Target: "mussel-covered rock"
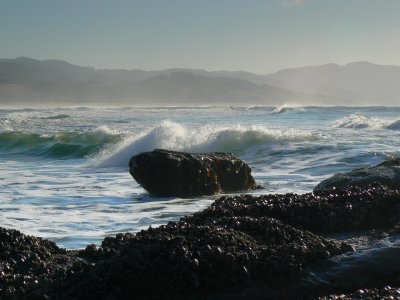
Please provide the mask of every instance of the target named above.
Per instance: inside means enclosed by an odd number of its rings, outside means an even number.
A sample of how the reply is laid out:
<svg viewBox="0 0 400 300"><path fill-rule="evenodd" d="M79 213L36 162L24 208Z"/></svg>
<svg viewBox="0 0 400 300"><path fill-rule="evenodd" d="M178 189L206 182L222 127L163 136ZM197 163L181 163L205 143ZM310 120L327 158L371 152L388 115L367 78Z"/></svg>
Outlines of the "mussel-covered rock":
<svg viewBox="0 0 400 300"><path fill-rule="evenodd" d="M186 197L204 195L210 195L227 192L248 190L256 188L255 182L252 176L250 167L242 161L229 153L218 153L196 154L157 149L151 152L146 152L132 157L129 163L130 173L137 182L144 188L152 194L159 196L169 196Z"/></svg>
<svg viewBox="0 0 400 300"><path fill-rule="evenodd" d="M256 218L263 217L272 217L297 228L306 229L316 233L339 233L373 229L392 230L397 229L400 233L400 192L380 185L374 185L366 188L348 187L343 190L329 189L312 193L300 194L265 195L259 196L246 195L224 196L217 200L208 208L193 215L194 221L200 224L204 219L203 213L208 217L212 216L216 218L226 216L247 216Z"/></svg>
<svg viewBox="0 0 400 300"><path fill-rule="evenodd" d="M137 298L166 299L190 299L196 296L204 298L229 292L237 294L251 282L263 280L266 285L289 283L300 275L306 267L325 260L333 256L351 251L351 247L345 243L329 240L306 231L299 230L272 218L232 217L227 216L222 218L210 218L199 225L190 218L183 218L178 222L172 222L165 226L140 232L136 236L128 235L120 235L113 238L108 238L96 252L89 255L83 250L80 257L95 263L93 268L78 275L74 281L69 283L67 287L62 287L62 292L68 291L67 296L85 299L89 297L97 298L128 299L133 295Z"/></svg>
<svg viewBox="0 0 400 300"><path fill-rule="evenodd" d="M256 196L249 195L222 197L205 210L156 228L150 228L134 234L128 233L105 238L100 246L90 245L78 252L61 249L51 242L38 238L26 236L17 231L0 229L0 299L101 299L293 299L346 292L350 290L323 289L313 291L296 286L309 271L326 267L330 258L340 254L354 252L354 248L345 241L327 239L315 234L358 231L371 229L394 230L400 228L400 192L383 186L371 186L366 188L348 187L342 190L331 189L302 195L292 194ZM368 280L364 288L382 288L382 281ZM364 292L385 296L385 290L367 290ZM399 273L384 274L390 278L397 278ZM394 279L387 283L396 286L399 281ZM389 290L390 295L395 295L396 290Z"/></svg>
<svg viewBox="0 0 400 300"><path fill-rule="evenodd" d="M384 185L393 189L400 189L400 158L397 159L389 160L375 166L367 168L358 168L346 173L339 173L325 180L320 183L315 187L314 191L334 187L338 189L342 189L348 186L368 187L368 185L378 183Z"/></svg>
<svg viewBox="0 0 400 300"><path fill-rule="evenodd" d="M53 242L39 238L25 235L16 230L6 229L0 227L0 299L46 299L50 290L59 282L66 280L70 274L82 268L83 264L76 256L73 252L69 252L56 246Z"/></svg>

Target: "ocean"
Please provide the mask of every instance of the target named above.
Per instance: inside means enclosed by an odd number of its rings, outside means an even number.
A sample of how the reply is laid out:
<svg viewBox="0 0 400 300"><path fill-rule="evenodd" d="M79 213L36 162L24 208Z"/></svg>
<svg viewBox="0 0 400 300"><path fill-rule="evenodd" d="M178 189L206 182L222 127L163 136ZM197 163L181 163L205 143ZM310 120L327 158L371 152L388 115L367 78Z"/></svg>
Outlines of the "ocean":
<svg viewBox="0 0 400 300"><path fill-rule="evenodd" d="M310 192L317 183L339 172L345 172L358 167L371 166L390 158L400 157L400 108L388 107L292 107L284 105L280 107L250 106L239 107L219 106L189 107L65 107L57 108L4 108L0 110L0 226L19 230L26 234L47 238L68 249L78 249L92 243L98 245L105 236L114 235L119 232L137 232L150 226L154 227L193 213L210 205L219 196L210 196L186 199L153 197L138 185L128 172L128 163L131 156L158 148L194 152L228 151L233 153L251 166L255 181L265 188L251 194L300 193Z"/></svg>

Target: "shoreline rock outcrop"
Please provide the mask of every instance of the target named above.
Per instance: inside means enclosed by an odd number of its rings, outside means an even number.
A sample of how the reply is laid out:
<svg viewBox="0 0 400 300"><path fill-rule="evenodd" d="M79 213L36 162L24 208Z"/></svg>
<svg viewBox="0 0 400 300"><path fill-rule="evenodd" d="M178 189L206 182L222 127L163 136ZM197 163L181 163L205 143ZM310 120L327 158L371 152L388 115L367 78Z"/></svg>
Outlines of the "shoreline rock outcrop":
<svg viewBox="0 0 400 300"><path fill-rule="evenodd" d="M355 169L346 173L339 173L319 183L314 189L315 191L332 188L343 189L348 186L366 187L372 184L381 184L393 189L400 189L400 158L389 160L383 162L375 166Z"/></svg>
<svg viewBox="0 0 400 300"><path fill-rule="evenodd" d="M41 299L60 282L66 280L76 270L81 269L81 262L74 251L68 251L59 247L53 242L37 237L25 235L16 230L0 228L0 299Z"/></svg>
<svg viewBox="0 0 400 300"><path fill-rule="evenodd" d="M234 298L251 299L274 299L313 298L326 295L319 290L304 289L302 294L293 287L310 268L322 266L335 256L347 253L354 253L353 247L345 241L328 239L316 234L347 233L363 230L382 230L395 232L400 220L400 192L383 186L373 186L366 188L348 187L343 192L334 189L301 195L293 194L256 196L244 195L222 197L205 210L159 227L141 231L136 234L127 233L105 238L100 247L90 245L79 251L68 251L57 247L54 243L38 238L26 236L15 230L0 229L0 298L65 299L159 299L230 299ZM393 286L400 286L400 278L391 277ZM372 284L366 288L383 288ZM342 293L340 289L328 294Z"/></svg>
<svg viewBox="0 0 400 300"><path fill-rule="evenodd" d="M193 218L203 219L203 214L216 218L228 215L232 217L247 216L255 218L266 217L275 218L296 228L308 230L314 233L321 234L339 233L374 229L395 230L400 224L400 191L391 189L381 185L372 185L365 188L353 187L348 187L343 190L338 190L334 188L318 191L313 193L299 194L294 193L256 196L248 195L224 196L218 199L208 208L195 214Z"/></svg>
<svg viewBox="0 0 400 300"><path fill-rule="evenodd" d="M158 196L173 196L185 198L193 196L211 195L229 192L235 192L255 189L256 185L255 181L251 174L251 168L245 163L231 154L219 152L214 153L198 154L172 151L160 149L157 149L150 152L145 152L132 157L129 163L129 172L138 183L145 189L152 194Z"/></svg>

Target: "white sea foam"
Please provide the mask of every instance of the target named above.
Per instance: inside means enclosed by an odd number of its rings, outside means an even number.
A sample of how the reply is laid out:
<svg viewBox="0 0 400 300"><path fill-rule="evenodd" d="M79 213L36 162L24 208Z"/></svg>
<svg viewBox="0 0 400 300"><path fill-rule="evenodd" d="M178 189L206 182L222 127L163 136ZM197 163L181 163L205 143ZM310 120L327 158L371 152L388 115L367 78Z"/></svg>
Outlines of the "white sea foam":
<svg viewBox="0 0 400 300"><path fill-rule="evenodd" d="M92 162L99 167L126 167L131 156L143 152L152 150L158 148L182 150L183 143L188 143L188 140L184 138L187 136L186 128L181 125L171 122L163 122L161 125L156 127L145 133L134 136L127 136L124 141L107 149L103 149L98 157L93 157Z"/></svg>
<svg viewBox="0 0 400 300"><path fill-rule="evenodd" d="M400 120L392 121L394 120L386 120L375 117L369 117L362 114L352 114L345 117L339 119L332 123L331 122L331 127L340 128L347 128L362 129L364 128L381 129L400 130Z"/></svg>
<svg viewBox="0 0 400 300"><path fill-rule="evenodd" d="M7 114L0 119L0 129L13 130L17 127L19 131L21 127L26 127L28 123L30 127L33 122L41 123L45 120L59 120L63 118L67 118L67 114L60 115L56 115L43 117L38 112L30 111L22 111L20 112L12 112Z"/></svg>
<svg viewBox="0 0 400 300"><path fill-rule="evenodd" d="M109 128L109 127L105 125L103 125L96 127L92 132L97 134L100 135L105 135L103 136L111 135L115 135L120 134L120 132Z"/></svg>
<svg viewBox="0 0 400 300"><path fill-rule="evenodd" d="M204 152L221 151L232 152L237 155L243 154L248 150L254 147L282 142L298 142L310 140L317 138L312 132L293 129L284 130L282 129L269 129L262 126L256 126L246 127L238 125L229 127L207 126L196 128L190 128L174 122L164 121L159 125L144 133L138 136L128 137L119 145L103 150L98 157L93 158L92 162L99 167L127 167L130 157L141 152L149 151L160 148L179 151L198 152Z"/></svg>
<svg viewBox="0 0 400 300"><path fill-rule="evenodd" d="M30 114L28 113L22 113L15 112L8 114L2 121L3 123L11 125L29 121Z"/></svg>
<svg viewBox="0 0 400 300"><path fill-rule="evenodd" d="M91 243L100 244L105 235L114 235L118 232L136 232L151 225L155 226L177 220L183 215L189 215L209 205L215 198L207 196L190 199L155 198L146 192L127 172L129 158L133 155L156 147L195 152L218 151L231 151L248 163L257 182L266 188L258 193L310 192L317 183L339 172L345 172L358 167L374 165L390 157L400 157L400 141L397 137L399 122L400 108L307 108L301 114L297 114L302 108L289 104L295 110L278 115L271 115L272 107L235 107L231 111L223 107L197 108L81 108L22 110L0 110L0 138L3 145L11 145L0 149L1 181L0 222L1 226L20 229L25 233L44 236L67 248L81 248ZM333 128L325 125L357 112L381 119L383 127L360 129ZM92 161L118 167L96 168L88 165L87 155L96 156ZM166 118L180 123L163 122ZM72 116L63 119L62 114ZM282 128L296 128L287 131ZM323 133L323 139L318 133Z"/></svg>
<svg viewBox="0 0 400 300"><path fill-rule="evenodd" d="M331 124L332 127L341 128L353 128L357 129L364 128L380 128L385 127L388 123L388 121L373 117L368 117L364 115L360 114L352 114L350 115L337 120Z"/></svg>
<svg viewBox="0 0 400 300"><path fill-rule="evenodd" d="M272 113L275 114L281 114L288 111L292 110L294 109L286 104L284 104L280 106L275 108Z"/></svg>

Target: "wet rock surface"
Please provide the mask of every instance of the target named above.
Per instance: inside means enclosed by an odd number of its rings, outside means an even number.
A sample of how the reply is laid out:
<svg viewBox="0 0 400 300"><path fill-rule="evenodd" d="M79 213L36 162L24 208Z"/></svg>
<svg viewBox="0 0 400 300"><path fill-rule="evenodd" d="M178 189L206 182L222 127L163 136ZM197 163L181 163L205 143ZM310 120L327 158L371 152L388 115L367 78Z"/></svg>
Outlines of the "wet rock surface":
<svg viewBox="0 0 400 300"><path fill-rule="evenodd" d="M301 295L306 299L313 299L317 296L337 294L350 294L357 290L374 287L395 286L400 286L400 247L398 237L372 231L368 233L354 234L351 240L345 240L355 246L356 251L342 255L326 261L314 267L295 284L290 287L290 295Z"/></svg>
<svg viewBox="0 0 400 300"><path fill-rule="evenodd" d="M302 195L291 194L258 196L245 195L220 198L208 208L193 215L154 229L143 230L135 235L128 233L105 238L99 248L91 244L81 251L68 251L58 248L54 243L38 238L26 236L15 230L0 229L0 299L101 299L295 299L303 298L310 299L329 294L353 293L349 285L346 290L298 289L294 288L309 271L317 267L323 268L331 259L355 253L353 247L345 241L328 239L316 234L321 234L373 229L377 229L396 233L400 218L400 192L380 185L366 188L349 187L342 191L333 189ZM382 288L382 282L371 280L362 288ZM367 290L373 293L382 293L382 290ZM394 280L389 284L395 285L398 281Z"/></svg>
<svg viewBox="0 0 400 300"><path fill-rule="evenodd" d="M222 197L214 202L210 207L201 212L194 214L194 221L199 224L208 218L216 218L224 216L248 216L256 218L263 217L270 217L278 219L297 228L310 230L315 233L332 233L356 231L373 229L396 230L400 220L400 192L380 185L367 186L367 188L349 187L341 191L334 189L324 190L313 193L302 194L266 195L255 197L250 195L228 196Z"/></svg>
<svg viewBox="0 0 400 300"><path fill-rule="evenodd" d="M353 293L349 294L332 295L318 298L320 300L347 300L366 299L375 300L384 299L391 300L400 299L400 288L395 288L388 286L380 289L361 289Z"/></svg>
<svg viewBox="0 0 400 300"><path fill-rule="evenodd" d="M338 189L343 189L348 186L353 186L366 187L371 184L375 184L376 183L384 185L393 189L400 189L400 158L396 158L398 159L389 160L377 165L372 167L355 169L347 173L339 173L325 180L320 183L315 187L314 191L335 187Z"/></svg>
<svg viewBox="0 0 400 300"><path fill-rule="evenodd" d="M335 255L341 254L352 250L350 246L342 242L330 241L306 231L301 231L272 218L263 218L239 217L213 219L200 225L194 224L189 218L154 229L140 232L135 236L120 236L114 239L108 239L97 252L86 257L86 250L80 255L96 263L92 270L82 274L68 290L74 295L84 298L91 296L101 297L107 295L123 299L133 294L140 298L150 295L156 298L173 299L189 297L196 295L210 296L214 293L235 292L240 293L240 289L254 280L289 282L298 277L307 265L317 263ZM101 274L108 274L106 278Z"/></svg>
<svg viewBox="0 0 400 300"><path fill-rule="evenodd" d="M0 228L0 299L33 299L38 298L42 299L47 296L47 292L59 283L65 280L76 270L81 269L81 263L72 251L67 251L56 246L53 242L39 238L25 235L16 230Z"/></svg>
<svg viewBox="0 0 400 300"><path fill-rule="evenodd" d="M131 158L129 163L130 173L137 182L144 188L152 194L159 196L166 196L187 197L203 195L212 195L227 192L251 190L256 188L255 180L252 176L250 167L242 161L229 153L217 153L195 154L157 149L151 152L145 152Z"/></svg>

